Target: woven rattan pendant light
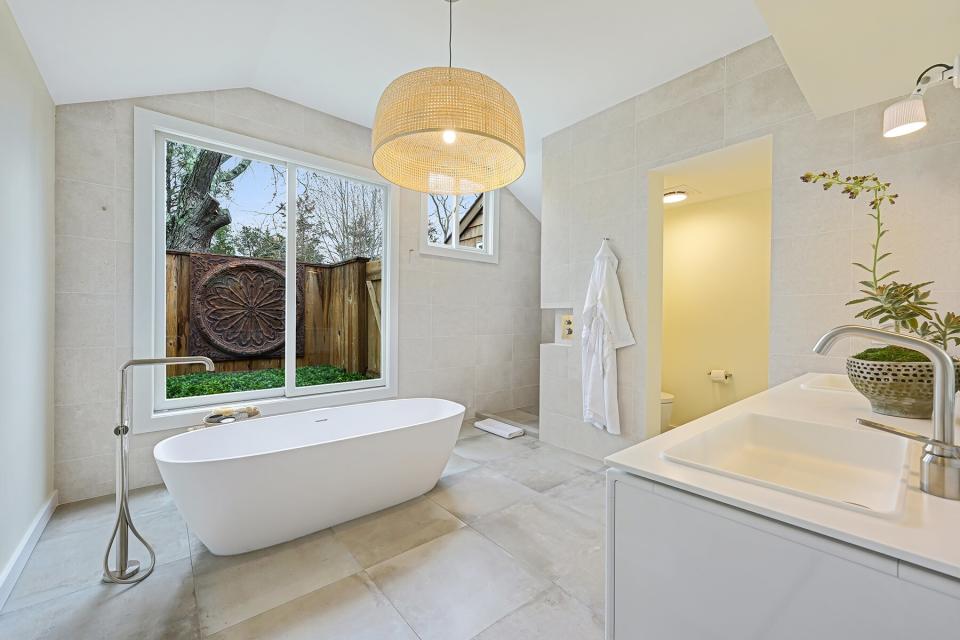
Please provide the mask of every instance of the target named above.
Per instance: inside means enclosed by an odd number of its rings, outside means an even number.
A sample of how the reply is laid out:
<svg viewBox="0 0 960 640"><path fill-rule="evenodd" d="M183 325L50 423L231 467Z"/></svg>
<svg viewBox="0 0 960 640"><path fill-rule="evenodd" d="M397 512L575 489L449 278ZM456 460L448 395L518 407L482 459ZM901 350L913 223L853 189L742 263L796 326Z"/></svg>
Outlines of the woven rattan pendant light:
<svg viewBox="0 0 960 640"><path fill-rule="evenodd" d="M525 167L525 146L521 116L515 99L502 85L482 73L452 66L452 3L458 0L444 0L450 3L450 60L447 67L427 67L399 76L384 90L377 107L372 135L373 165L384 178L399 186L421 192L460 194L486 192L508 185L521 176Z"/></svg>

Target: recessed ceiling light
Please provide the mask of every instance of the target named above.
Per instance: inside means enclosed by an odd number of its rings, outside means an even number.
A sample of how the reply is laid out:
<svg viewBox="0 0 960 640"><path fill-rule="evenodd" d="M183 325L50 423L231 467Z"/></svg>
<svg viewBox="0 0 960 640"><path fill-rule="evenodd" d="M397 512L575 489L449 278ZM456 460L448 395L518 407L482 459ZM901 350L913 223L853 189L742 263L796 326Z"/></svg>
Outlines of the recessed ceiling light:
<svg viewBox="0 0 960 640"><path fill-rule="evenodd" d="M663 204L673 204L681 202L687 199L688 195L686 191L680 190L670 190L672 191L665 192L663 196Z"/></svg>

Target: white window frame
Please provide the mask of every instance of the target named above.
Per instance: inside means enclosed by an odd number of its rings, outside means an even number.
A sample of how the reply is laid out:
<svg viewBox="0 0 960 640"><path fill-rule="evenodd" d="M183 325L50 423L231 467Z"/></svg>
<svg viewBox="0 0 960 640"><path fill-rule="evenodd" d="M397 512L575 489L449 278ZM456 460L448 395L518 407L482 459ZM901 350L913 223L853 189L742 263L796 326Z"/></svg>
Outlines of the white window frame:
<svg viewBox="0 0 960 640"><path fill-rule="evenodd" d="M459 233L452 233L452 245L448 246L429 243L429 194L421 194L419 244L419 250L420 254L497 264L499 251L499 214L500 194L498 190L483 193L484 203L484 249L459 246L458 241ZM454 211L460 208L455 206Z"/></svg>
<svg viewBox="0 0 960 640"><path fill-rule="evenodd" d="M287 196L288 204L285 275L288 285L296 276L296 216L290 204L296 201L295 171L301 168L373 184L385 190L382 294L381 299L381 376L377 379L303 387L295 386L296 354L296 322L287 322L285 340L285 385L280 388L174 399L165 399L165 376L158 366L131 370L132 432L143 433L198 425L212 406L256 400L264 416L395 397L397 390L398 228L399 190L371 170L214 127L138 108L134 109L134 237L133 358L161 357L165 355L165 248L160 244L165 235L164 197L161 176L165 168L163 140L172 139L287 167ZM285 317L296 318L296 286L286 286Z"/></svg>

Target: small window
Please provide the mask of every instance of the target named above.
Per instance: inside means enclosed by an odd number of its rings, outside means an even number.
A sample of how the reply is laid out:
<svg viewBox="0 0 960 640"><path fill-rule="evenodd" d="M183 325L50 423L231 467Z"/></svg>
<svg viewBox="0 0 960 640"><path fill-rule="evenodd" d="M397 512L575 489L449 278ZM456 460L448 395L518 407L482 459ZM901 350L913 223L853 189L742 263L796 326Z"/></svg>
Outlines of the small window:
<svg viewBox="0 0 960 640"><path fill-rule="evenodd" d="M421 225L420 250L422 254L434 255L496 263L498 234L497 205L497 192L458 195L424 194L421 210Z"/></svg>

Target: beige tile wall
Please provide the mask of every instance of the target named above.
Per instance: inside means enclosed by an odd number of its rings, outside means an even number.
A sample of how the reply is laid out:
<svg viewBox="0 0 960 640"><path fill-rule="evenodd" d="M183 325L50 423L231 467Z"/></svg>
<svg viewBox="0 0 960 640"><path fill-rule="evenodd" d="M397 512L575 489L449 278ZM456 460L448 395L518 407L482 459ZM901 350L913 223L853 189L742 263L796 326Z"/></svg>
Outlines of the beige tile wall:
<svg viewBox="0 0 960 640"><path fill-rule="evenodd" d="M930 126L915 135L885 140L881 134L883 103L816 121L773 40L768 38L597 114L546 138L543 147L543 184L541 294L543 305L573 306L578 320L593 256L603 235L611 236L620 259L620 276L631 324L640 344L618 351L623 437L613 437L585 425L579 420L580 366L578 349L544 345L541 350L541 438L597 457L641 439L644 429L645 342L647 173L651 168L759 136L773 135L774 153L771 325L769 379L773 385L808 371L842 371L844 350L831 357L811 356L810 347L824 330L854 318L844 302L852 297L859 277L849 263L867 257L870 240L866 206L801 183L798 178L805 170L833 169L853 173L876 173L893 183L902 198L887 216L891 231L885 241L904 279L936 279L935 292L944 309L960 309L960 192L960 101L948 87L931 90L926 97Z"/></svg>
<svg viewBox="0 0 960 640"><path fill-rule="evenodd" d="M56 229L55 478L63 503L109 493L113 491L113 425L116 419L117 366L132 355L132 113L135 105L356 164L370 166L370 129L254 90L238 89L58 106L56 140ZM476 409L500 410L536 405L538 392L539 278L540 224L508 191L502 195L501 262L495 265L420 256L417 251L419 199L415 193L401 193L400 352L400 392L404 395L434 395L463 402L471 415ZM133 437L131 443L132 485L143 486L161 481L152 458L152 445L173 433L169 431Z"/></svg>

